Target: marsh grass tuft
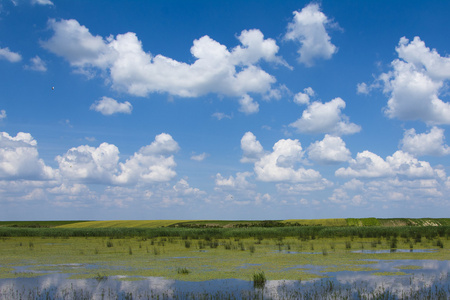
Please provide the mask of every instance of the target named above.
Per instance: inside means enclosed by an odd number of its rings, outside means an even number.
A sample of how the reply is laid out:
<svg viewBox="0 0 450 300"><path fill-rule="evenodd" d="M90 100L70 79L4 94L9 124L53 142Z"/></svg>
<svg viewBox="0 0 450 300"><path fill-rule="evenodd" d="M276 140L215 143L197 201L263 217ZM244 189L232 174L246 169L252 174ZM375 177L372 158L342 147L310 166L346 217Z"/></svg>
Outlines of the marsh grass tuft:
<svg viewBox="0 0 450 300"><path fill-rule="evenodd" d="M105 275L103 275L99 273L96 273L98 274L94 277L98 282L105 281L108 277Z"/></svg>
<svg viewBox="0 0 450 300"><path fill-rule="evenodd" d="M191 242L189 240L185 240L184 243L185 248L190 248L191 246Z"/></svg>
<svg viewBox="0 0 450 300"><path fill-rule="evenodd" d="M345 247L347 250L351 249L351 241L346 241L345 243Z"/></svg>
<svg viewBox="0 0 450 300"><path fill-rule="evenodd" d="M265 285L267 280L265 275L264 271L259 271L261 272L254 273L253 276L253 280L254 288L264 288Z"/></svg>
<svg viewBox="0 0 450 300"><path fill-rule="evenodd" d="M396 237L395 237L391 239L390 244L390 248L392 252L395 252L397 248L397 245L398 241Z"/></svg>
<svg viewBox="0 0 450 300"><path fill-rule="evenodd" d="M185 267L181 268L177 268L177 273L179 274L186 275L190 273L192 271L190 271Z"/></svg>

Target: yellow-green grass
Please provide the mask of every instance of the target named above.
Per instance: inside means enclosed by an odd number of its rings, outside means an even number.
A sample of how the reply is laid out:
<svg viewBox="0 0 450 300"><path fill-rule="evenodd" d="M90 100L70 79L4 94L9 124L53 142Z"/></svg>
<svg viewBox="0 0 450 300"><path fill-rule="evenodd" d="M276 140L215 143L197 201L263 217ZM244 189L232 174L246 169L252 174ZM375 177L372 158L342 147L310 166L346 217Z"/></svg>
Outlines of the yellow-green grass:
<svg viewBox="0 0 450 300"><path fill-rule="evenodd" d="M187 222L182 220L112 220L110 221L91 221L85 222L75 223L59 226L56 228L139 228L148 228L165 227L176 224L180 223Z"/></svg>
<svg viewBox="0 0 450 300"><path fill-rule="evenodd" d="M69 224L85 222L86 221L0 221L0 227L9 227L30 228L50 228Z"/></svg>
<svg viewBox="0 0 450 300"><path fill-rule="evenodd" d="M304 226L347 226L347 224L346 219L340 218L342 219L290 219L282 221L282 223L290 224L294 224L297 223Z"/></svg>
<svg viewBox="0 0 450 300"><path fill-rule="evenodd" d="M0 268L0 278L12 278L29 276L29 270L44 272L54 271L71 274L71 278L95 278L99 276L115 276L142 277L152 276L191 281L233 278L250 280L255 272L263 271L268 280L282 279L305 280L326 276L326 274L317 275L309 269L311 265L333 272L341 270L360 271L375 271L365 266L371 264L367 259L384 259L388 260L405 259L425 259L448 260L450 253L448 249L449 244L446 239L444 248L432 253L394 253L372 254L352 253L351 251L363 248L369 249L376 239L356 238L352 241L347 238L327 238L303 241L293 237L281 239L264 239L260 241L254 238L238 239L203 240L175 238L157 238L153 239L137 238L126 238L114 239L95 237L84 238L80 237L64 238L16 237L0 239L0 257L2 257ZM433 248L433 240L415 244L415 249ZM389 249L390 241L383 239L376 249ZM397 249L408 248L410 244L399 239ZM23 274L15 272L13 267L28 266ZM179 268L187 268L188 274L178 273ZM351 242L352 250L346 249L346 243ZM97 264L98 268L86 267ZM306 254L312 252L318 254Z"/></svg>

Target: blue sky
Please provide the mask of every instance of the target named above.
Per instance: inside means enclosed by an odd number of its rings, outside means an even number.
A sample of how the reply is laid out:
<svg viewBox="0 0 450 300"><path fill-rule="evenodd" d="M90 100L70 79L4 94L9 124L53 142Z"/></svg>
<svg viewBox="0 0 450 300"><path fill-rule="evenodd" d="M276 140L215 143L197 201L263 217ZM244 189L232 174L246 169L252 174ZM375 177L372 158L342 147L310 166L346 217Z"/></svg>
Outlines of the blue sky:
<svg viewBox="0 0 450 300"><path fill-rule="evenodd" d="M450 122L449 83L450 78L449 1L98 1L2 0L0 4L0 220L117 219L267 219L365 217L448 217L450 184L449 147L446 141Z"/></svg>

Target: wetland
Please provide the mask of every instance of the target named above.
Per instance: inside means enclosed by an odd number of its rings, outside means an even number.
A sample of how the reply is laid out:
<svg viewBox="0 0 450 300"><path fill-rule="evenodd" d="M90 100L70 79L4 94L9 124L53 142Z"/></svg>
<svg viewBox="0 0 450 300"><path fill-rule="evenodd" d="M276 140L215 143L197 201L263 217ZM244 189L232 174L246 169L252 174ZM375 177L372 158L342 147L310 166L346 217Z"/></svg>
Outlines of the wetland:
<svg viewBox="0 0 450 300"><path fill-rule="evenodd" d="M344 228L316 226L300 226L277 228L163 228L141 229L118 228L100 229L16 228L0 228L0 299L324 299L328 298L367 299L381 298L388 299L448 299L450 293L449 228L445 226L437 227L402 227L390 228L374 227Z"/></svg>

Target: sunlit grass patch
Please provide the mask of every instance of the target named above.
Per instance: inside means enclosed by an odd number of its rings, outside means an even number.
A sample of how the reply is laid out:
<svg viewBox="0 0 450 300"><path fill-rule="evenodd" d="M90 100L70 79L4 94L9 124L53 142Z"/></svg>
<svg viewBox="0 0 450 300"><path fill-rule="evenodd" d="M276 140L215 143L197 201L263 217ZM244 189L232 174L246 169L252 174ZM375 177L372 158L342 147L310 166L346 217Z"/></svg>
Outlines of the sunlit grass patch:
<svg viewBox="0 0 450 300"><path fill-rule="evenodd" d="M90 221L84 222L74 223L58 226L56 228L139 228L137 227L146 228L165 227L176 224L182 222L187 222L180 220L148 220L144 221L134 220L127 221L117 220L113 220L111 221Z"/></svg>

